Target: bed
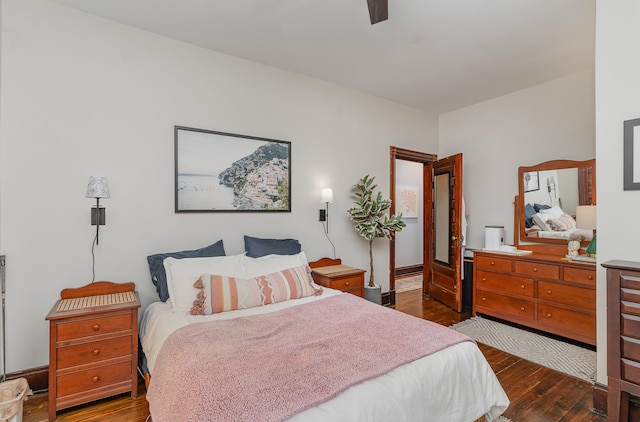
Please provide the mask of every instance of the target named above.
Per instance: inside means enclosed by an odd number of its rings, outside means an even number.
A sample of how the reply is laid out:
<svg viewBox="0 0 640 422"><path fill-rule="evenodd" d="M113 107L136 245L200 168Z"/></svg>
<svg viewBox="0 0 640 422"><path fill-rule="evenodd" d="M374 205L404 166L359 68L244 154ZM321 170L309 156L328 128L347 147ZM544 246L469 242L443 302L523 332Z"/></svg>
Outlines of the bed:
<svg viewBox="0 0 640 422"><path fill-rule="evenodd" d="M302 273L298 276L311 287L308 292L258 306L248 306L240 285L247 280L265 280L261 274L291 275L290 268L308 267L304 252L291 255L268 254L253 258L245 254L230 257L163 259L170 293L166 300L152 303L144 312L140 324L140 339L150 380L146 394L153 422L184 420L189 421L243 420L262 421L425 421L430 420L473 421L484 416L487 421L495 420L507 408L509 401L488 363L473 341L448 328L377 305L343 292L317 286ZM234 309L223 310L229 303L215 303L214 280L218 277L239 285ZM203 270L225 274L210 277L211 289L202 288ZM177 285L180 278L183 285L197 285L196 290L182 296ZM197 297L189 311L183 310L190 295ZM212 296L208 305L202 306L202 296Z"/></svg>
<svg viewBox="0 0 640 422"><path fill-rule="evenodd" d="M559 239L566 240L572 239L587 240L591 240L593 236L593 230L578 229L575 218L564 211L558 206L553 206L541 204L533 204L527 203L525 206L525 236L531 238Z"/></svg>

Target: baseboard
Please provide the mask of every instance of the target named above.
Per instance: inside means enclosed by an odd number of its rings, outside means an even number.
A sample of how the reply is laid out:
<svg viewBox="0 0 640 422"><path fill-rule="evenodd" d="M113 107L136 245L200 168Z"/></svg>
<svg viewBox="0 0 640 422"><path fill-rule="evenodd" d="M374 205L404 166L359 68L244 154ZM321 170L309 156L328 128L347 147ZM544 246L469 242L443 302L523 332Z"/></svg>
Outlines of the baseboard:
<svg viewBox="0 0 640 422"><path fill-rule="evenodd" d="M25 378L28 382L29 386L34 393L45 391L48 389L48 382L49 366L41 366L43 367L32 368L7 374L7 379Z"/></svg>
<svg viewBox="0 0 640 422"><path fill-rule="evenodd" d="M398 277L410 274L421 273L423 272L423 266L424 265L420 264L419 265L415 265L398 268L395 269L395 276Z"/></svg>

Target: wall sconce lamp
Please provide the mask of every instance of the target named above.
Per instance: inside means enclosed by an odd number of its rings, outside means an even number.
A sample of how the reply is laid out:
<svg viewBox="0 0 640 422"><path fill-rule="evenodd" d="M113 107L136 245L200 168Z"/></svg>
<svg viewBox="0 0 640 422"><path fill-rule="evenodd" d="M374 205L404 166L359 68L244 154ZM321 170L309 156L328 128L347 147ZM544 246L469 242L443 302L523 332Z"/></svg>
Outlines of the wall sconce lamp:
<svg viewBox="0 0 640 422"><path fill-rule="evenodd" d="M86 195L87 198L96 198L96 206L91 208L91 225L96 225L96 236L95 241L97 245L99 243L98 239L99 229L99 225L105 225L106 217L105 212L105 208L100 206L99 202L100 198L110 199L110 194L108 182L106 177L101 177L91 176L88 183Z"/></svg>
<svg viewBox="0 0 640 422"><path fill-rule="evenodd" d="M326 203L326 209L320 209L319 217L319 221L326 222L325 228L325 232L327 235L329 230L328 221L328 210L329 204L334 202L332 188L323 188L321 194L321 203Z"/></svg>
<svg viewBox="0 0 640 422"><path fill-rule="evenodd" d="M596 257L596 230L597 214L595 205L586 205L582 206L576 206L576 227L579 229L593 230L593 237L586 250L586 255L592 257Z"/></svg>

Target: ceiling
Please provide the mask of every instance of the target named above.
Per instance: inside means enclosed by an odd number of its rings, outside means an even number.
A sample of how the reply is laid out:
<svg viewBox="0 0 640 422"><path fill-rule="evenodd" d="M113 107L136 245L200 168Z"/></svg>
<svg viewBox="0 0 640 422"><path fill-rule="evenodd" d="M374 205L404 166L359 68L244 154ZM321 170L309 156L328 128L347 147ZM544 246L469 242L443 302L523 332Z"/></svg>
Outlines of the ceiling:
<svg viewBox="0 0 640 422"><path fill-rule="evenodd" d="M434 113L443 113L589 69L594 68L595 0L389 0L389 20L370 25L366 0L50 0L56 3L209 49L310 76Z"/></svg>

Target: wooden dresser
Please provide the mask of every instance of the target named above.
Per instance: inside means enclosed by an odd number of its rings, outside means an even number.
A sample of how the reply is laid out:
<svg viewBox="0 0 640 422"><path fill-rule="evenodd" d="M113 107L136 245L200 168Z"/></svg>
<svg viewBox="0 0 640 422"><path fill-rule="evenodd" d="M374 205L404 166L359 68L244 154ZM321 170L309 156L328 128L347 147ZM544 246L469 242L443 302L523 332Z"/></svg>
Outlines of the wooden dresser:
<svg viewBox="0 0 640 422"><path fill-rule="evenodd" d="M640 262L618 261L609 261L601 265L607 269L607 359L608 393L607 413L609 421L627 421L629 417L629 393L640 397Z"/></svg>
<svg viewBox="0 0 640 422"><path fill-rule="evenodd" d="M595 264L569 261L559 256L542 254L537 252L527 255L511 255L494 253L477 250L474 254L474 270L473 315L482 314L488 315L593 345L596 345L596 314L595 310L596 284Z"/></svg>
<svg viewBox="0 0 640 422"><path fill-rule="evenodd" d="M55 420L57 410L130 391L133 398L137 397L138 313L140 302L134 283L117 284L108 282L96 282L77 289L66 289L61 292L61 298L53 307L46 318L50 323L49 381L48 406L49 421Z"/></svg>
<svg viewBox="0 0 640 422"><path fill-rule="evenodd" d="M326 287L350 293L360 297L364 297L364 276L365 270L360 269L344 265L342 265L340 259L323 258L321 260L309 263L312 268L312 277L317 284Z"/></svg>

